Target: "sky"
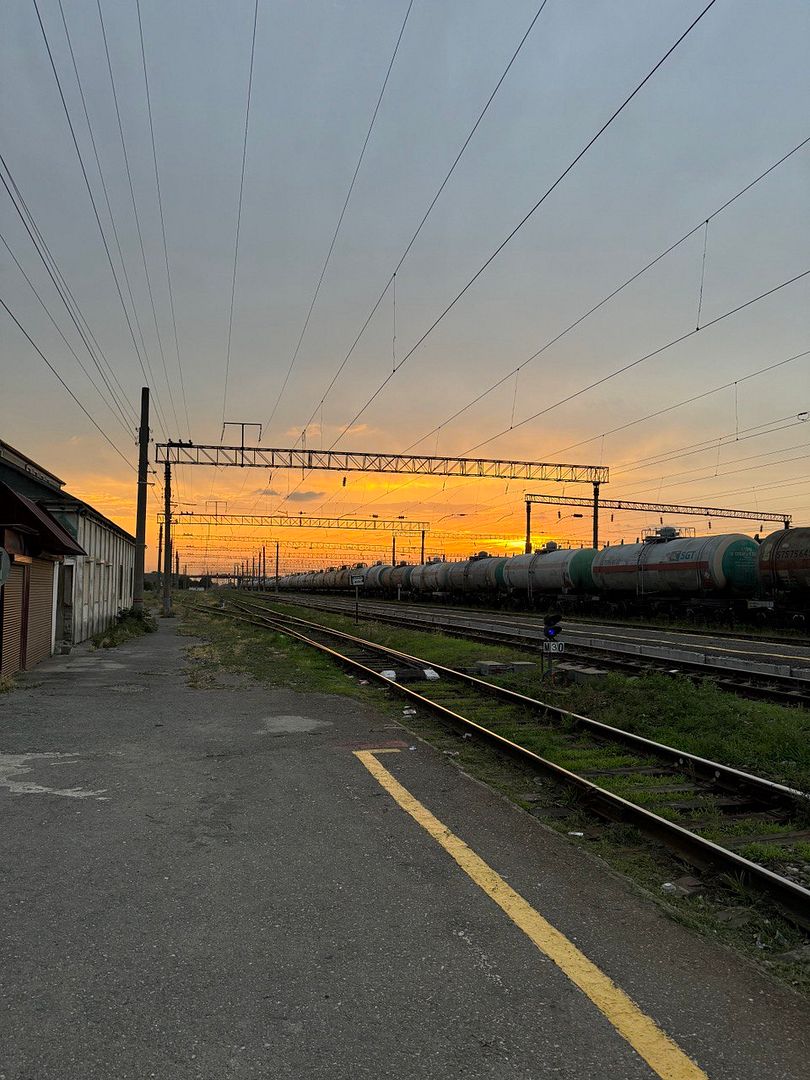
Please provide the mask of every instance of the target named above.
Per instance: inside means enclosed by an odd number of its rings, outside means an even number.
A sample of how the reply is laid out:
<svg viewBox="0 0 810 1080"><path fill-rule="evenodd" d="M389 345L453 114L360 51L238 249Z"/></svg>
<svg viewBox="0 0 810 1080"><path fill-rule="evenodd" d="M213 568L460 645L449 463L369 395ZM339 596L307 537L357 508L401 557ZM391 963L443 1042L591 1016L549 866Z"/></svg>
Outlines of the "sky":
<svg viewBox="0 0 810 1080"><path fill-rule="evenodd" d="M86 321L84 334L122 409L118 412L5 188L0 187L0 297L31 339L0 306L0 437L64 478L68 488L129 529L134 528L136 409L144 381L153 388L153 440L223 441L223 420L262 424L261 444L609 465L605 497L791 513L798 525L810 521L810 275L810 141L723 209L724 204L810 136L810 7L802 0L717 0L581 158L577 156L707 5L683 0L547 0L504 76L542 0L261 0L140 2L161 202L158 198L136 0L8 0L0 15L0 175L14 183ZM589 486L376 475L230 469L184 468L173 478L177 512L280 513L427 521L429 556L522 550L525 491L588 497ZM391 557L389 532L297 531L185 526L176 537L184 566L226 571L265 542L280 541L284 570ZM592 527L587 511L536 506L534 540L589 545ZM658 514L602 514L601 541L632 541ZM495 94L391 284L392 273L496 86ZM154 568L162 469L150 491L148 568ZM557 336L684 236L672 251L558 340ZM431 327L558 178L554 188L431 331ZM714 522L712 531L761 532L760 521ZM300 347L296 349L345 202L345 210ZM74 145L47 48L56 68L88 181ZM667 516L664 523L707 530L702 519ZM397 552L413 559L419 542L402 536Z"/></svg>

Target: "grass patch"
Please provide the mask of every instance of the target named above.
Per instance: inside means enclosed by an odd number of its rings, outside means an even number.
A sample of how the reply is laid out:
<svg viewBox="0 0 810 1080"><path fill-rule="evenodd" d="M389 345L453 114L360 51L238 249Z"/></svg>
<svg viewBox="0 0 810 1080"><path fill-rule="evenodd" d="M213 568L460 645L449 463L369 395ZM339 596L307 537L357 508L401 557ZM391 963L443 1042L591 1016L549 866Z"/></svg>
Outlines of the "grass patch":
<svg viewBox="0 0 810 1080"><path fill-rule="evenodd" d="M219 598L196 596L175 599L182 621L179 631L204 640L190 649L190 682L201 687L217 685L217 673L225 668L276 686L352 696L397 719L406 729L447 755L449 761L519 805L545 826L630 879L675 920L701 935L736 949L799 992L810 994L810 964L805 954L807 937L773 910L765 900L722 877L701 875L705 888L693 896L674 895L662 887L695 870L632 827L599 820L582 805L574 792L457 734L428 713L403 716L403 701L375 685L364 686L326 657L282 635L211 614ZM587 736L555 723L545 723L537 714L518 706L474 702L459 710L544 757L576 769L633 767L640 760L624 749L596 744ZM538 675L499 679L518 689L585 715L594 715L596 701L604 711L599 718L619 726L654 722L658 715L673 728L678 708L661 708L660 695L668 693L674 680L655 676L648 682L615 676L597 687L542 687ZM369 622L356 628L351 618L283 606L283 610L449 666L467 667L479 659L506 660L519 657L517 648L485 646L461 639ZM656 789L679 778L646 776L643 790L633 789L638 780L620 775L596 780L669 817L679 816L658 800ZM784 714L784 722L805 719L801 712L732 698L727 705L749 717L749 709L766 716ZM706 737L700 725L711 721L709 702L727 697L720 690L686 685L701 694L702 722L686 726L696 737ZM446 683L442 699L452 708L453 692ZM683 746L682 738L662 739L663 727L651 736ZM710 799L699 814L712 818ZM795 849L782 854L792 858L808 855ZM747 823L739 822L741 836L746 833Z"/></svg>
<svg viewBox="0 0 810 1080"><path fill-rule="evenodd" d="M539 663L536 673L491 677L493 681L562 708L805 791L810 791L810 711L741 698L721 690L709 680L696 683L686 678L654 673L634 678L613 672L594 685L551 685L540 680ZM481 659L512 660L521 656L521 649L505 646L488 646L438 633L412 630L366 620L356 628L351 618L283 604L278 609L405 651L451 667L466 668ZM538 660L538 653L526 649L521 657Z"/></svg>
<svg viewBox="0 0 810 1080"><path fill-rule="evenodd" d="M116 647L129 640L157 630L157 626L151 613L130 608L119 613L114 623L104 631L98 633L91 638L92 645L95 649L103 648L107 649Z"/></svg>
<svg viewBox="0 0 810 1080"><path fill-rule="evenodd" d="M13 691L16 685L14 680L11 676L5 675L0 677L0 693L5 693Z"/></svg>

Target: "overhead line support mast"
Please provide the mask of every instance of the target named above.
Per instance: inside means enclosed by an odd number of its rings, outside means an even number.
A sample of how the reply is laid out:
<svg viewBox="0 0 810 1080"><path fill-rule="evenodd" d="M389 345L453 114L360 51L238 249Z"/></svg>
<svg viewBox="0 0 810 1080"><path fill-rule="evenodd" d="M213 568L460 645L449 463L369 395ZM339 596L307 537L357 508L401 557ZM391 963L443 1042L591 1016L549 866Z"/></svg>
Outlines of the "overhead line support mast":
<svg viewBox="0 0 810 1080"><path fill-rule="evenodd" d="M584 498L530 493L525 495L526 519L526 552L531 553L531 508L533 504L573 507L593 507L593 546L598 549L598 515L600 507L608 510L694 516L712 518L782 523L785 529L789 528L792 518L789 514L701 506L622 500L599 500L599 482L594 482L593 501Z"/></svg>

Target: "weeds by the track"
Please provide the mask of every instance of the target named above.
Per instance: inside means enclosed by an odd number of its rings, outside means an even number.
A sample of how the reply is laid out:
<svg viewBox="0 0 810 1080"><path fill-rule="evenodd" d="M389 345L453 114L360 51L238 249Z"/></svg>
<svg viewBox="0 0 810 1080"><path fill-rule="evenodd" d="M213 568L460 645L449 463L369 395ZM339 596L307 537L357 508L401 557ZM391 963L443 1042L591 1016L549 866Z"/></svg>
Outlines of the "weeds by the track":
<svg viewBox="0 0 810 1080"><path fill-rule="evenodd" d="M177 602L183 617L181 632L204 638L204 645L191 647L189 679L196 686L216 685L217 672L225 668L270 684L302 690L354 696L397 719L403 726L447 755L449 761L517 803L544 825L631 879L678 921L701 934L735 948L796 989L810 995L810 948L807 937L763 900L731 881L703 874L700 888L684 894L663 887L695 872L631 826L606 822L585 810L572 792L469 739L462 739L433 716L421 711L403 717L402 703L372 684L365 686L321 654L280 634L210 614L218 598L183 598ZM498 677L507 686L566 708L767 776L766 762L774 765L773 777L808 776L808 761L799 754L804 712L731 697L711 686L684 685L673 692L673 680L663 676L635 679L612 675L595 687L550 687L540 684L538 675ZM468 717L573 770L634 767L641 761L625 749L595 744L586 734L576 737L556 723L539 723L536 715L518 706L478 704L461 709ZM281 610L453 667L466 667L481 659L527 659L512 647L490 647L456 638L365 622L356 628L351 618L285 606ZM689 821L666 806L664 788L678 778L648 776L641 791L626 777L599 778L597 782L689 827ZM706 825L699 830L712 839L713 807L710 795L698 811ZM755 857L760 846L772 852L774 869L781 869L785 851L762 844L740 853ZM744 819L730 829L748 837L764 826ZM744 761L732 760L722 751L729 732L732 752L746 756ZM694 715L679 725L678 708L691 707ZM790 857L808 859L802 843L791 848ZM727 837L730 825L717 814L718 829ZM661 698L672 694L662 709Z"/></svg>
<svg viewBox="0 0 810 1080"><path fill-rule="evenodd" d="M116 647L131 639L157 630L157 626L152 615L148 610L141 611L131 608L120 612L113 624L103 631L98 633L91 638L92 646L97 649L102 648L108 649Z"/></svg>

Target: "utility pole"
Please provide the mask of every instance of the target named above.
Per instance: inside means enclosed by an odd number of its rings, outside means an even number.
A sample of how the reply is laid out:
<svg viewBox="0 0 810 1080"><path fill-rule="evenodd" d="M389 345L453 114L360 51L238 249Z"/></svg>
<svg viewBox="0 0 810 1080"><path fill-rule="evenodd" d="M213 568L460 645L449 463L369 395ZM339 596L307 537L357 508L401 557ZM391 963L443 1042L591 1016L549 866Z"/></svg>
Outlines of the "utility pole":
<svg viewBox="0 0 810 1080"><path fill-rule="evenodd" d="M526 515L526 527L525 546L524 550L526 554L532 554L531 531L531 512L532 502L527 501L525 505Z"/></svg>
<svg viewBox="0 0 810 1080"><path fill-rule="evenodd" d="M425 564L425 531L423 528L421 531L420 562L421 564Z"/></svg>
<svg viewBox="0 0 810 1080"><path fill-rule="evenodd" d="M279 590L279 541L276 541L275 548L275 593L277 594Z"/></svg>
<svg viewBox="0 0 810 1080"><path fill-rule="evenodd" d="M593 545L594 549L598 550L599 531L599 500L600 484L597 480L593 485Z"/></svg>
<svg viewBox="0 0 810 1080"><path fill-rule="evenodd" d="M263 545L262 550L262 562L263 566L262 573L262 590L265 591L267 590L267 574L266 551L266 545Z"/></svg>
<svg viewBox="0 0 810 1080"><path fill-rule="evenodd" d="M136 538L133 583L133 606L136 612L143 611L144 593L144 581L148 490L149 440L149 387L142 387L139 435L139 455L137 489L136 524Z"/></svg>
<svg viewBox="0 0 810 1080"><path fill-rule="evenodd" d="M178 589L180 585L180 554L178 550L174 555L175 561L175 573L177 581L176 582Z"/></svg>
<svg viewBox="0 0 810 1080"><path fill-rule="evenodd" d="M159 535L157 551L157 567L158 581L159 589L162 585L163 573L163 523L160 523L159 528Z"/></svg>
<svg viewBox="0 0 810 1080"><path fill-rule="evenodd" d="M171 467L168 460L165 465L164 478L164 553L163 564L164 568L163 587L163 617L169 617L172 613L171 586L172 570L171 529Z"/></svg>
<svg viewBox="0 0 810 1080"><path fill-rule="evenodd" d="M391 559L392 565L396 565L396 536L395 533L392 537L392 554Z"/></svg>

